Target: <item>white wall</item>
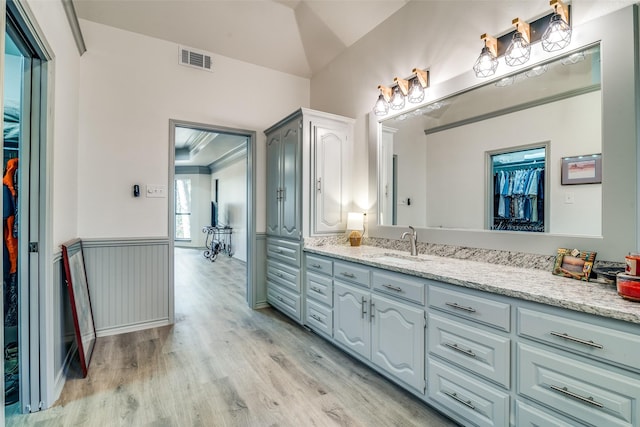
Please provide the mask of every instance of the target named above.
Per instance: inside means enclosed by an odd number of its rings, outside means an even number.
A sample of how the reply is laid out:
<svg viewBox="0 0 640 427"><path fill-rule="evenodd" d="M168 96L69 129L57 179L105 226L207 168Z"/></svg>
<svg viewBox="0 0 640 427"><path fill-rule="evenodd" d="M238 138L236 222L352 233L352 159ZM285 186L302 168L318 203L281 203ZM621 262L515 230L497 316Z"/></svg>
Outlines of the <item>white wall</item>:
<svg viewBox="0 0 640 427"><path fill-rule="evenodd" d="M430 68L432 85L436 85L462 73L470 70L482 47L480 35L486 33L497 35L511 29L511 21L515 16L526 20L549 12L549 2L545 0L519 1L483 1L462 0L458 1L411 1L388 19L353 45L321 71L315 74L311 81L311 108L318 109L356 118L354 156L367 159L367 148L368 130L366 116L372 109L379 93L376 88L378 84L392 85L394 76L408 77L414 67ZM633 0L610 1L574 0L572 4L572 23L577 25L634 3ZM368 163L362 162L354 165L354 187L355 203L362 208L369 208L367 191Z"/></svg>
<svg viewBox="0 0 640 427"><path fill-rule="evenodd" d="M192 210L191 215L191 241L175 241L175 246L184 247L189 247L204 248L206 235L202 231L203 226L210 225L211 181L211 175L207 174L176 174L175 179L191 179L191 206Z"/></svg>
<svg viewBox="0 0 640 427"><path fill-rule="evenodd" d="M79 185L78 230L83 237L163 237L168 235L168 199L132 198L131 187L134 183L168 185L169 119L175 119L257 131L257 232L265 231L265 217L264 180L260 178L265 176L265 141L262 131L296 109L309 104L309 80L216 55L213 56L213 73L178 65L178 45L87 21L80 20L88 51L81 57L79 130L81 143L79 150L79 175L82 179Z"/></svg>
<svg viewBox="0 0 640 427"><path fill-rule="evenodd" d="M550 233L600 236L602 232L602 186L598 184L561 186L561 157L601 153L601 92L597 91L582 95L432 134L426 136L426 184L428 204L426 211L427 227L485 229L486 190L487 178L485 168L487 151L507 149L525 145L549 142L550 147L547 159L549 178L546 187L545 201L551 208L549 224ZM574 204L563 203L567 192L574 193Z"/></svg>
<svg viewBox="0 0 640 427"><path fill-rule="evenodd" d="M232 227L232 247L234 257L243 261L247 262L247 248L246 244L247 238L246 222L247 218L247 206L246 202L247 192L247 174L246 161L243 159L211 175L212 189L211 198L213 201L214 180L218 178L219 192L219 208L218 219L220 223Z"/></svg>
<svg viewBox="0 0 640 427"><path fill-rule="evenodd" d="M53 252L60 252L59 244L79 236L77 227L78 221L78 128L79 106L79 54L71 33L61 2L29 0L28 3L55 57L51 63L53 80L49 82L53 99L48 118L52 132L48 141L50 159L52 163L50 181L52 200L52 207L47 213L52 225L52 235L51 248Z"/></svg>

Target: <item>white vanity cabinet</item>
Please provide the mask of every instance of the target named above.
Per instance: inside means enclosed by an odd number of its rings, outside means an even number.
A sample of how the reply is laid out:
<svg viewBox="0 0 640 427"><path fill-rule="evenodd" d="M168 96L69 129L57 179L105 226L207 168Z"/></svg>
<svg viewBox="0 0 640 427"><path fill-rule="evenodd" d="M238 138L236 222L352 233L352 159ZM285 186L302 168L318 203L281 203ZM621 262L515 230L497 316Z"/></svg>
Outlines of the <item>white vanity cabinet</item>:
<svg viewBox="0 0 640 427"><path fill-rule="evenodd" d="M510 331L510 305L502 302L497 302L468 291L456 290L437 284L429 284L428 344L429 354L428 361L429 398L448 408L452 408L470 423L480 426L508 426L510 410L511 364L511 339L504 331Z"/></svg>
<svg viewBox="0 0 640 427"><path fill-rule="evenodd" d="M417 280L410 280L406 276L374 270L370 272L361 266L340 262L334 262L334 340L347 350L369 361L384 373L398 379L419 393L424 394L426 385L424 371L425 316L424 308L408 302L412 298L398 298L399 295L410 295L420 301L424 300L424 285ZM387 297L378 294L378 287L389 290L397 295ZM373 291L370 288L370 278L374 285Z"/></svg>
<svg viewBox="0 0 640 427"><path fill-rule="evenodd" d="M554 413L561 414L585 425L630 426L640 426L640 336L637 331L628 331L607 325L604 321L596 322L594 317L545 307L520 307L517 313L518 333L523 339L519 340L516 355L519 381L517 390L518 396L549 408Z"/></svg>
<svg viewBox="0 0 640 427"><path fill-rule="evenodd" d="M306 254L305 259L305 293L306 315L305 323L308 327L329 339L333 337L333 261L327 258Z"/></svg>
<svg viewBox="0 0 640 427"><path fill-rule="evenodd" d="M282 268L277 274L275 261L283 262L282 257L291 251L301 252L303 238L307 236L342 232L346 229L346 207L350 200L349 190L351 185L350 172L347 166L350 162L353 119L307 109L300 109L266 130L266 232L268 236L267 249L267 301L302 324L306 316L304 312L309 307L314 310L312 320L319 324L322 317L321 308L304 302L301 286L287 286L288 282L276 274L286 275L291 272ZM298 275L303 273L301 259L283 261L298 271ZM331 328L326 324L327 333Z"/></svg>

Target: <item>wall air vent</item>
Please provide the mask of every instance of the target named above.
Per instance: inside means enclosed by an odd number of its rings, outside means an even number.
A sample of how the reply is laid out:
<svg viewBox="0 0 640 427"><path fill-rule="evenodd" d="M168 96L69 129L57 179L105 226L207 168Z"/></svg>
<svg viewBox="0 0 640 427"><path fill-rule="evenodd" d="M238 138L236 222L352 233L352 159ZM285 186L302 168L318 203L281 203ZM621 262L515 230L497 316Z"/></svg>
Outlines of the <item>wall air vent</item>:
<svg viewBox="0 0 640 427"><path fill-rule="evenodd" d="M179 51L179 64L191 67L208 71L213 73L212 62L212 55L209 53L203 51L199 51L191 48L180 46Z"/></svg>

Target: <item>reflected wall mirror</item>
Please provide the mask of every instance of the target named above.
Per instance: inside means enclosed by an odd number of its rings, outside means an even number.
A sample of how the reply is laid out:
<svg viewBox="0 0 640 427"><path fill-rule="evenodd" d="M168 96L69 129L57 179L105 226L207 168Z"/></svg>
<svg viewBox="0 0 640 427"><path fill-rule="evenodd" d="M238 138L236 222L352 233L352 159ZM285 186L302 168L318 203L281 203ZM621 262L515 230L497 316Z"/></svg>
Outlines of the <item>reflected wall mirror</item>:
<svg viewBox="0 0 640 427"><path fill-rule="evenodd" d="M379 224L384 225L411 225L423 227L466 229L504 229L601 236L602 211L598 208L602 203L601 185L586 185L565 190L560 186L561 158L602 151L601 112L600 46L595 45L549 62L537 65L476 88L434 102L381 122L382 136L379 147ZM520 215L518 227L496 223L497 211L493 206L496 174L502 170L512 172L517 165L521 168L541 169L546 179L549 197L544 199L549 218L546 228L542 225L527 227L526 220L530 215ZM514 154L526 146L548 146L547 154L527 162ZM503 155L501 167L497 167L489 157L502 153L514 153L510 162ZM522 204L531 203L526 197L507 197L513 202L522 199ZM565 203L565 197L570 197L573 203ZM537 153L523 153L529 158Z"/></svg>

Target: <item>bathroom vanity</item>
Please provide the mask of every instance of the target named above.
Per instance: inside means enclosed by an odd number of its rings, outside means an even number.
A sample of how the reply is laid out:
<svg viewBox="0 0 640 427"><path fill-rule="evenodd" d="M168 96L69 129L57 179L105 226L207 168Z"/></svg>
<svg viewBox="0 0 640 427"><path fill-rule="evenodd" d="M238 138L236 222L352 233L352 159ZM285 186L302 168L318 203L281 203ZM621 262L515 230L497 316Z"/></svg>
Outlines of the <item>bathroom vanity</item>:
<svg viewBox="0 0 640 427"><path fill-rule="evenodd" d="M637 362L640 351L640 304L624 300L617 295L615 286L590 283L554 276L550 272L427 255L412 257L408 253L368 246L323 245L304 247L306 312L305 324L340 348L463 425L491 426L580 425L640 426L640 367Z"/></svg>

